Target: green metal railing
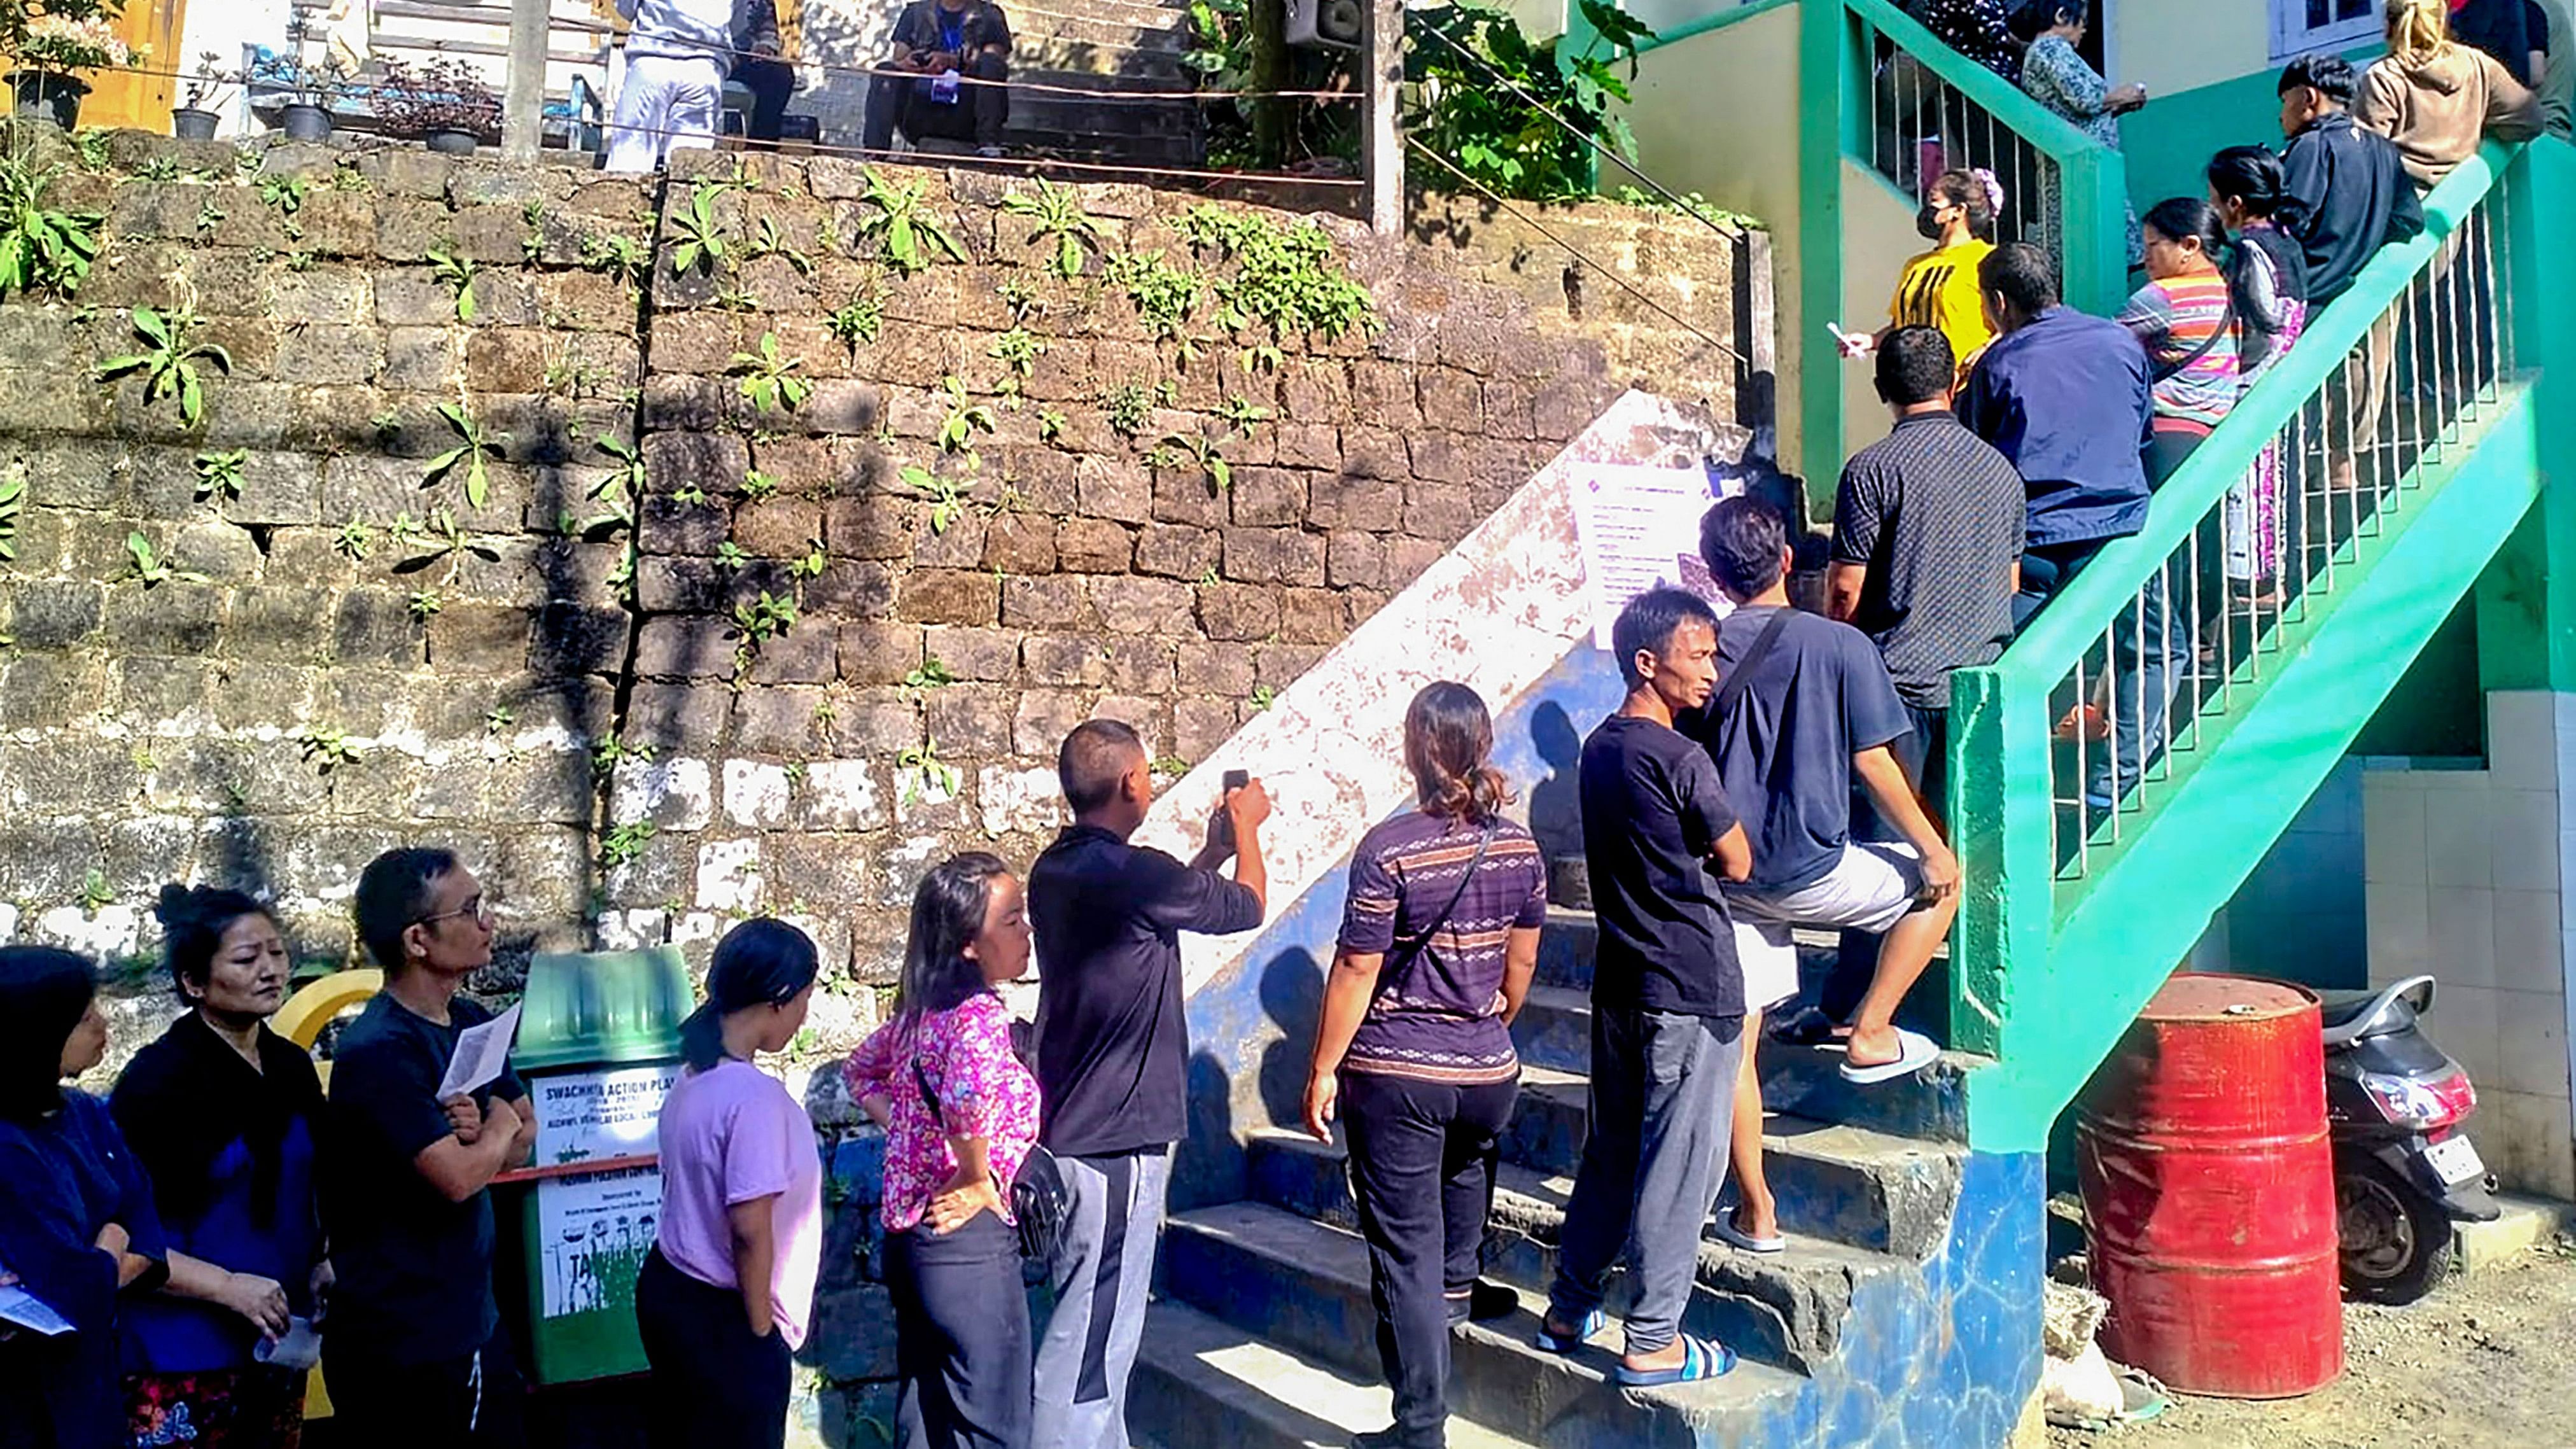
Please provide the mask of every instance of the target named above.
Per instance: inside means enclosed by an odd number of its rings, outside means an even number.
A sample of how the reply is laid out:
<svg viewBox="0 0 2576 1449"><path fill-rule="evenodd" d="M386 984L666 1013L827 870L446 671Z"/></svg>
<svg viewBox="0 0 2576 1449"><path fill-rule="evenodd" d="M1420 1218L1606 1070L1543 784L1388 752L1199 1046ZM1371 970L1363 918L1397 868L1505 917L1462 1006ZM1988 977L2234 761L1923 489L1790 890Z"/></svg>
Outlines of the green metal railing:
<svg viewBox="0 0 2576 1449"><path fill-rule="evenodd" d="M2491 145L2428 197L2426 234L2382 251L2158 492L2144 532L2108 545L1991 666L1954 676L1952 822L1968 888L1955 945L1953 1044L2000 1059L1972 1093L1972 1128L2025 1147L2038 1137L2273 840L2537 494L2536 470L2504 452L2529 430L2524 357L2542 355L2513 304L2537 257L2529 227L2515 224L2514 156ZM2482 449L2487 496L2473 517L2451 493ZM2407 544L2434 517L2459 530L2441 549ZM2283 707L2256 715L2276 689Z"/></svg>

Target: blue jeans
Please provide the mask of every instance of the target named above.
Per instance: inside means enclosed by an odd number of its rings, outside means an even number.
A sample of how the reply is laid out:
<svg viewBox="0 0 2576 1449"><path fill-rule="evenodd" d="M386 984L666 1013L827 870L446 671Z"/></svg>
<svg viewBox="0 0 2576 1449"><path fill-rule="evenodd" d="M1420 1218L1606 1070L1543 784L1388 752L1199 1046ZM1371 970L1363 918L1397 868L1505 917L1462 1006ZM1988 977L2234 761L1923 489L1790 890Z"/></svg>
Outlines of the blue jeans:
<svg viewBox="0 0 2576 1449"><path fill-rule="evenodd" d="M2159 570L2112 622L2108 667L2112 740L2085 744L2087 807L2105 811L2135 788L2147 764L2164 750L2165 723L2177 685L2192 660L2191 629L2172 619L2167 571ZM2025 553L2022 591L2014 599L2015 627L2024 627L2052 597L2070 584L2110 540L2095 539L2030 547ZM2099 656L2087 658L2088 693L2104 667Z"/></svg>

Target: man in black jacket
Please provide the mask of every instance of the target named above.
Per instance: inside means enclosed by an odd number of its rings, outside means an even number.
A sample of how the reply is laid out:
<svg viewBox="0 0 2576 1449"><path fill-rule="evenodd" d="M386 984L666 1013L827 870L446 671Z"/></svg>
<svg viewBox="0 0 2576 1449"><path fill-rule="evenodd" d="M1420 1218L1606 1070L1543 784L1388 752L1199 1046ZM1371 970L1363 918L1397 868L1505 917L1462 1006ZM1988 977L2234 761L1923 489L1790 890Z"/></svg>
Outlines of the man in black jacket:
<svg viewBox="0 0 2576 1449"><path fill-rule="evenodd" d="M2335 54L2294 58L2280 77L2286 194L2276 221L2306 252L2312 318L2349 290L2365 265L2383 246L2409 241L2425 229L2420 199L2396 146L2384 137L2360 128L2348 110L2358 88L2351 64ZM2378 455L2378 426L2391 378L2397 318L2393 311L2374 323L2352 355L2361 368L2340 367L2329 381L2328 411L2323 430L2329 487L2346 494L2360 488L2359 462Z"/></svg>
<svg viewBox="0 0 2576 1449"><path fill-rule="evenodd" d="M2335 54L2298 57L2285 68L2279 81L2287 198L2278 213L2278 223L2304 246L2309 272L2311 308L2321 310L2349 288L2365 263L2384 245L2409 240L2425 228L2420 199L2395 146L2383 136L2361 129L2348 111L2358 87L2351 64Z"/></svg>
<svg viewBox="0 0 2576 1449"><path fill-rule="evenodd" d="M899 16L890 40L892 56L871 79L863 120L863 146L872 153L891 150L896 129L915 142L927 136L974 141L979 155L1001 156L1000 136L1007 119L1010 30L1001 9L987 0L912 0Z"/></svg>

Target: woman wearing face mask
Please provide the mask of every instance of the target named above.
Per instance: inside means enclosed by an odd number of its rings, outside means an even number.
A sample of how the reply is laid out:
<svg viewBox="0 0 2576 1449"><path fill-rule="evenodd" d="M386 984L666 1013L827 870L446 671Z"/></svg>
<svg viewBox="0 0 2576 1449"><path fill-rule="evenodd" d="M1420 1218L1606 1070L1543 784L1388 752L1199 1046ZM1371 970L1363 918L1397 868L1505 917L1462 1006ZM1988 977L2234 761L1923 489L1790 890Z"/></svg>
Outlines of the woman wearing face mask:
<svg viewBox="0 0 2576 1449"><path fill-rule="evenodd" d="M12 1449L119 1449L127 1443L116 1334L121 1295L152 1291L166 1276L166 1250L149 1183L104 1103L61 1082L93 1069L105 1055L108 1025L96 1006L93 968L78 955L48 947L0 946L0 1185L0 1280L31 1296L69 1327L51 1336L24 1328L0 1337L0 1446Z"/></svg>
<svg viewBox="0 0 2576 1449"><path fill-rule="evenodd" d="M898 1325L900 1443L908 1449L1022 1449L1032 1429L1033 1349L1009 1190L1037 1135L1040 1105L1035 1080L1013 1053L1010 1016L995 988L1024 973L1033 943L1021 883L995 855L969 851L933 867L916 892L893 1019L860 1046L843 1067L853 1095L886 1132L883 1216L886 1268Z"/></svg>
<svg viewBox="0 0 2576 1449"><path fill-rule="evenodd" d="M682 1053L688 1067L660 1110L658 1143L663 1191L656 1246L645 1262L636 1291L636 1310L653 1379L652 1445L676 1449L775 1449L783 1444L792 1380L791 1354L804 1341L819 1265L822 1227L820 1159L808 1116L779 1080L756 1066L757 1054L783 1050L805 1023L819 964L816 946L804 932L782 921L760 917L733 928L715 948L707 979L707 1000L682 1025Z"/></svg>
<svg viewBox="0 0 2576 1449"><path fill-rule="evenodd" d="M111 1095L111 1110L151 1180L169 1242L169 1281L162 1293L133 1302L122 1324L130 1429L136 1443L170 1442L191 1431L197 1449L264 1449L295 1444L301 1434L304 1374L263 1362L256 1350L288 1334L291 1316L312 1321L328 1279L316 1194L316 1155L325 1100L310 1055L264 1026L287 996L291 962L275 921L261 904L237 891L165 886L158 909L175 990L190 1009L133 1059Z"/></svg>
<svg viewBox="0 0 2576 1449"><path fill-rule="evenodd" d="M1891 301L1889 323L1875 335L1844 334L1842 347L1847 357L1869 357L1887 334L1902 326L1929 326L1942 332L1951 343L1963 379L1994 335L1985 317L1978 279L1979 264L1994 250L1997 222L2004 203L2002 187L1990 171L1950 170L1935 179L1917 216L1918 231L1936 246L1905 263Z"/></svg>

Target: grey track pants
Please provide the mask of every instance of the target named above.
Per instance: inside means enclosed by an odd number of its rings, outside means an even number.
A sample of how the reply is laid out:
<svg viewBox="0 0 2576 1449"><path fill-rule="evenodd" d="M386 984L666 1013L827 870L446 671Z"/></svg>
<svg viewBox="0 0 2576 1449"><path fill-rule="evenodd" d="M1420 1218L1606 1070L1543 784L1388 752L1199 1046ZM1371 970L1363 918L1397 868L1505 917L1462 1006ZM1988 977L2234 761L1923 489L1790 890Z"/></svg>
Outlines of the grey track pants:
<svg viewBox="0 0 2576 1449"><path fill-rule="evenodd" d="M1057 1158L1074 1203L1061 1248L1050 1274L1056 1303L1036 1353L1032 1449L1129 1449L1124 1407L1149 1297L1172 1160L1170 1147L1113 1157Z"/></svg>
<svg viewBox="0 0 2576 1449"><path fill-rule="evenodd" d="M1588 1134L1566 1218L1550 1309L1559 1323L1574 1323L1602 1305L1607 1275L1632 1239L1639 1292L1625 1327L1625 1348L1631 1354L1655 1353L1674 1342L1692 1288L1700 1242L1726 1168L1743 1020L1598 1007L1593 1010Z"/></svg>

